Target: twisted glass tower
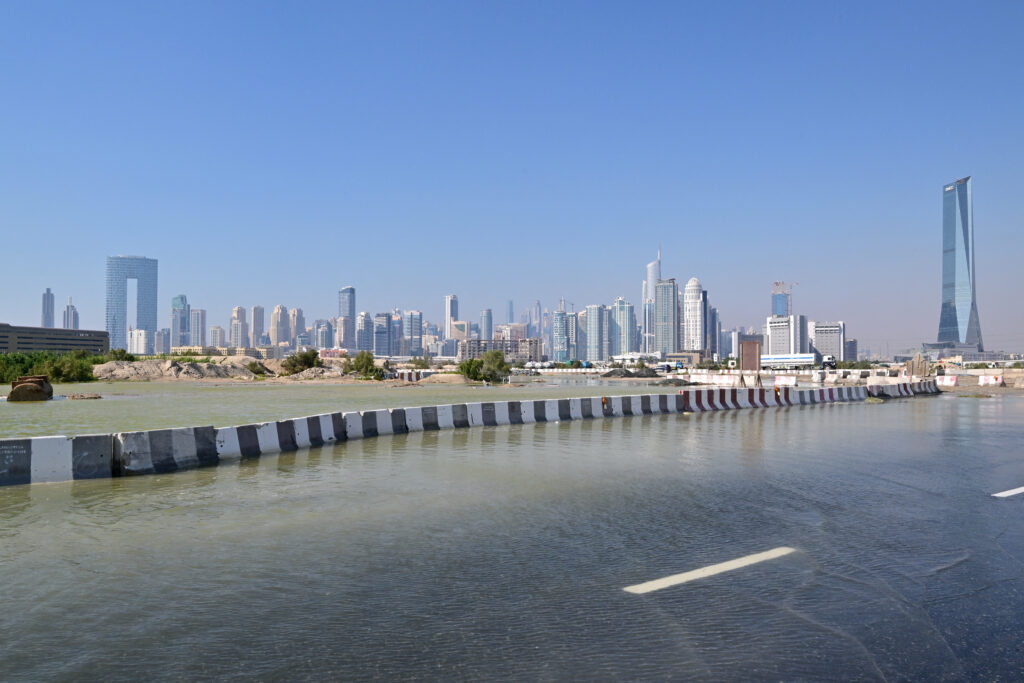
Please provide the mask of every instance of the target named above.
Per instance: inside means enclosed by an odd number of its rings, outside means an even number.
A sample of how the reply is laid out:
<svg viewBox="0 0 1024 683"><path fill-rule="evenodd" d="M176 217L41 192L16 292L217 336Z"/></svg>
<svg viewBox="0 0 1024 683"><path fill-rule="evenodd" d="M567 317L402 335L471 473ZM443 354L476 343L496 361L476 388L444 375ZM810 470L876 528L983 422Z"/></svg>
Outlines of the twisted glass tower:
<svg viewBox="0 0 1024 683"><path fill-rule="evenodd" d="M984 351L976 300L972 184L971 177L966 177L945 185L943 191L943 245L942 300L937 341L977 347L979 351Z"/></svg>

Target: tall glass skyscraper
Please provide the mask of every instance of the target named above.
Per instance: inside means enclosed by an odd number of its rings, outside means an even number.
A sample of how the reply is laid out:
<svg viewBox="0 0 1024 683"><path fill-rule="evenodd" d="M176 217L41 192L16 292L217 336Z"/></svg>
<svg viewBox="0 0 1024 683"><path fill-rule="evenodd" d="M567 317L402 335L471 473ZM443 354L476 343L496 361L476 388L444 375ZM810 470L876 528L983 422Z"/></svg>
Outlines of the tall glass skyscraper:
<svg viewBox="0 0 1024 683"><path fill-rule="evenodd" d="M149 332L148 339L154 339L157 331L157 260L132 256L113 256L106 259L106 305L105 328L109 335L111 349L127 348L127 280L134 278L137 282L136 328ZM153 348L148 348L146 353L151 353Z"/></svg>
<svg viewBox="0 0 1024 683"><path fill-rule="evenodd" d="M679 348L679 296L677 283L673 277L668 279L658 280L655 287L654 328L654 345L650 352L663 354L676 352Z"/></svg>
<svg viewBox="0 0 1024 683"><path fill-rule="evenodd" d="M980 352L984 350L976 301L972 182L971 177L964 177L943 187L943 245L942 300L937 341L976 346Z"/></svg>

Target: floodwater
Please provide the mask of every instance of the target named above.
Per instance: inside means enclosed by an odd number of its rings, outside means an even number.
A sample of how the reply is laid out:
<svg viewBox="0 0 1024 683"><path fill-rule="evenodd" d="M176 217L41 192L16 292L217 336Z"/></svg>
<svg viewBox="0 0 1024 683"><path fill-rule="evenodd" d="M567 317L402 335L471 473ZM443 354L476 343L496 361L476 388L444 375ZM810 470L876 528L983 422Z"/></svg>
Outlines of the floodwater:
<svg viewBox="0 0 1024 683"><path fill-rule="evenodd" d="M36 403L0 403L0 438L120 432L206 425L221 427L278 420L333 412L471 402L536 399L667 392L675 394L678 388L652 386L646 382L612 381L594 378L529 381L521 384L495 386L430 384L405 386L384 385L371 381L355 384L331 384L324 382L287 383L121 382L54 385L55 400ZM98 400L71 400L58 397L77 393L98 393L103 397Z"/></svg>
<svg viewBox="0 0 1024 683"><path fill-rule="evenodd" d="M948 395L932 398L480 428L382 437L179 474L0 488L0 679L409 679L730 679L1020 679L1024 674L1024 495L995 499L991 494L1024 485L1024 399L959 399ZM794 548L789 555L641 595L623 588L780 547Z"/></svg>

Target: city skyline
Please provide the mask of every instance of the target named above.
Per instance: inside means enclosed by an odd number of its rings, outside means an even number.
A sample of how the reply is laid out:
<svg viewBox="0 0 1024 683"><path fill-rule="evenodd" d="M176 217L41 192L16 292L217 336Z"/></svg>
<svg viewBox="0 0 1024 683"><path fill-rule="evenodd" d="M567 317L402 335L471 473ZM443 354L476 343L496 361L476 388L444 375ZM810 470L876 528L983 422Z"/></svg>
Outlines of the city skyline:
<svg viewBox="0 0 1024 683"><path fill-rule="evenodd" d="M104 329L104 288L93 264L111 254L135 252L160 261L160 328L170 294L183 293L221 327L234 305L302 307L310 320L332 316L339 287L352 283L360 292L360 310L416 309L436 321L443 294L456 292L464 311L527 309L538 299L551 312L563 296L576 310L623 296L644 314L637 281L662 242L662 277L699 278L727 326L756 325L764 315L765 288L774 280L800 281L798 310L812 319L843 319L865 347L895 352L934 338L941 279L935 235L941 216L934 189L950 178L974 176L978 307L985 315L985 348L1012 351L1024 348L1024 317L1017 314L1016 254L1022 251L1020 188L1024 96L1014 88L1016 39L1024 27L1024 8L1011 5L973 7L948 23L951 5L784 6L688 7L654 3L622 22L622 7L600 3L564 13L549 7L468 7L455 14L424 7L387 8L317 6L306 14L229 3L209 9L200 23L188 7L138 8L62 5L67 23L30 4L8 8L11 25L21 26L0 49L6 61L27 66L12 73L0 132L7 162L0 171L0 220L11 254L37 254L40 235L50 240L46 268L17 259L0 273L0 320L35 326L43 290L73 296L84 328ZM952 79L966 101L982 104L968 126L945 99ZM229 239L242 236L261 248L239 259ZM301 235L310 244L287 251L282 244ZM39 53L40 40L64 49ZM404 268L380 268L404 258ZM252 39L268 47L253 54Z"/></svg>

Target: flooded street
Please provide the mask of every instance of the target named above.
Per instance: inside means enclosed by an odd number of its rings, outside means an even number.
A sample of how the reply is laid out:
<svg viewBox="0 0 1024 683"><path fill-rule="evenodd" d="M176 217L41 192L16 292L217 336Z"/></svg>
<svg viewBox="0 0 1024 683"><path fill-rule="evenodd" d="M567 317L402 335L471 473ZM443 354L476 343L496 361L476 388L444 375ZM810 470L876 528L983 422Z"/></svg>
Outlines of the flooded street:
<svg viewBox="0 0 1024 683"><path fill-rule="evenodd" d="M1020 678L1024 673L1024 581L1024 495L995 499L992 494L1024 485L1024 400L1012 396L981 400L945 396L890 401L883 405L856 403L479 428L366 439L172 475L0 488L0 629L4 634L0 678L11 680L98 678L117 680L197 678L562 679L696 678L745 679ZM785 555L641 594L623 589L778 548L793 548ZM275 417L318 412L286 406Z"/></svg>

